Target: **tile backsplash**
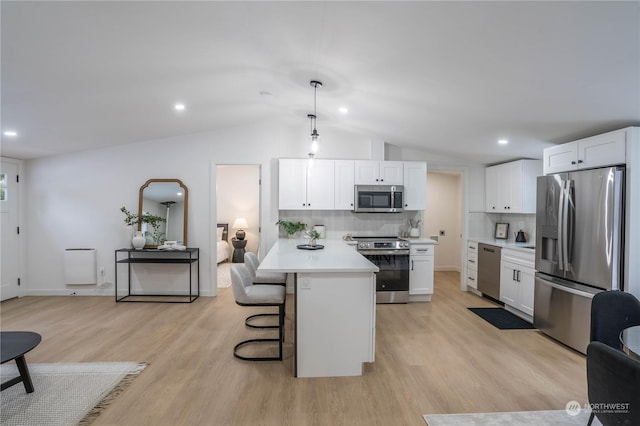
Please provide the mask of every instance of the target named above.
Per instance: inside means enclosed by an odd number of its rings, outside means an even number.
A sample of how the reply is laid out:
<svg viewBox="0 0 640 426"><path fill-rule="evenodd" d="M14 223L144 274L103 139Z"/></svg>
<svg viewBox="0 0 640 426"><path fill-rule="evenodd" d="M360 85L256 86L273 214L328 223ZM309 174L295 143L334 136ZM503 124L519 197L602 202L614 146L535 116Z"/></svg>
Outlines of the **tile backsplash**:
<svg viewBox="0 0 640 426"><path fill-rule="evenodd" d="M491 213L473 212L469 214L469 237L481 239L494 239L495 223L509 223L509 236L508 241L511 242L515 241L515 233L522 229L527 235L527 242L535 243L535 238L536 218L535 214L501 214Z"/></svg>
<svg viewBox="0 0 640 426"><path fill-rule="evenodd" d="M400 232L409 230L409 220L422 220L422 212L382 213L355 213L348 211L326 211L322 210L296 211L281 210L278 217L282 220L304 222L309 227L316 225L324 225L327 238L341 238L346 234L361 236L398 236ZM422 234L423 223L420 221L420 229Z"/></svg>

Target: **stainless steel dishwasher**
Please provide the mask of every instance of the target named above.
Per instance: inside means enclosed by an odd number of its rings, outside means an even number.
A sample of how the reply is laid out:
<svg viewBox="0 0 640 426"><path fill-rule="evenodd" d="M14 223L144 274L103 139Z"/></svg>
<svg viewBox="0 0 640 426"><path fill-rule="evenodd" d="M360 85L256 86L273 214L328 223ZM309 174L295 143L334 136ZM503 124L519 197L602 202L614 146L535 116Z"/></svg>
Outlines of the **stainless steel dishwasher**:
<svg viewBox="0 0 640 426"><path fill-rule="evenodd" d="M501 258L501 248L496 246L480 243L478 246L478 270L477 279L478 285L477 289L484 294L499 301L500 299L500 280Z"/></svg>

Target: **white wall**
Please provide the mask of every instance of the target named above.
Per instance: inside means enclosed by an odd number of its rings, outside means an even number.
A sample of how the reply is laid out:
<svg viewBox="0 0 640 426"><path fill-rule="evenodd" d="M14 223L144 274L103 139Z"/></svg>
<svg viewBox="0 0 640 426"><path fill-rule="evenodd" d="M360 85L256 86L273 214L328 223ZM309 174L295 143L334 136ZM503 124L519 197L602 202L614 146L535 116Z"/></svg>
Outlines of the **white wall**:
<svg viewBox="0 0 640 426"><path fill-rule="evenodd" d="M231 228L235 219L241 217L245 218L250 228L245 229L247 243L246 250L258 254L260 216L260 187L259 183L260 175L260 167L256 165L218 165L216 169L217 173L217 186L216 190L217 204L217 223L229 223L229 242L235 235L235 229Z"/></svg>
<svg viewBox="0 0 640 426"><path fill-rule="evenodd" d="M215 229L217 208L215 192L217 182L215 164L258 164L262 167L261 208L262 236L260 251L266 251L278 237L277 180L277 158L301 156L307 149L308 122L302 119L299 127L285 128L274 122L263 122L211 132L135 143L26 161L22 187L25 209L21 231L23 236L25 273L22 281L25 295L113 294L113 288L105 290L88 287L69 287L64 285L63 257L65 248L96 247L99 268L104 266L105 274L98 282L114 282L114 249L130 247L129 233L125 231L120 207L124 205L131 211L137 211L139 187L151 178L178 178L187 186L189 191L188 222L188 246L200 248L201 295L216 295L215 262L209 262L215 255ZM369 153L369 138L355 137L352 133L326 129L325 136L318 158L351 158L355 152Z"/></svg>
<svg viewBox="0 0 640 426"><path fill-rule="evenodd" d="M428 184L427 197L428 208L425 213L424 233L425 237L438 236L439 243L435 251L434 266L436 270L448 270L461 271L461 259L462 207L462 178L461 173L452 173L435 171L429 171L427 179ZM439 235L440 230L446 231L444 236Z"/></svg>

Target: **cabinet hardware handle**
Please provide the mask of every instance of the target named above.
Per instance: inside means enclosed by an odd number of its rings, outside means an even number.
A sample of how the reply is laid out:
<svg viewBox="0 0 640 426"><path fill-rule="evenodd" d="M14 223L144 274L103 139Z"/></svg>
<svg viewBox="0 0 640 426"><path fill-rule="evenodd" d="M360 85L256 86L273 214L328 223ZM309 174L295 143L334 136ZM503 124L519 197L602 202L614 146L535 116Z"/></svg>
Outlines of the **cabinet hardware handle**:
<svg viewBox="0 0 640 426"><path fill-rule="evenodd" d="M577 163L574 161L572 161L571 164L574 165Z"/></svg>
<svg viewBox="0 0 640 426"><path fill-rule="evenodd" d="M520 282L521 282L520 276L521 272L519 269L517 272L517 281Z"/></svg>
<svg viewBox="0 0 640 426"><path fill-rule="evenodd" d="M380 181L378 180L380 179L376 179L376 182Z"/></svg>
<svg viewBox="0 0 640 426"><path fill-rule="evenodd" d="M468 260L469 263L475 263L475 261L473 260Z"/></svg>
<svg viewBox="0 0 640 426"><path fill-rule="evenodd" d="M516 270L512 270L512 280L515 281L516 281Z"/></svg>
<svg viewBox="0 0 640 426"><path fill-rule="evenodd" d="M468 277L469 280L474 281L475 281L475 279L471 277Z"/></svg>
<svg viewBox="0 0 640 426"><path fill-rule="evenodd" d="M583 160L578 160L578 164L584 163L583 162Z"/></svg>
<svg viewBox="0 0 640 426"><path fill-rule="evenodd" d="M413 272L414 268L414 262L412 259L411 264L411 269Z"/></svg>

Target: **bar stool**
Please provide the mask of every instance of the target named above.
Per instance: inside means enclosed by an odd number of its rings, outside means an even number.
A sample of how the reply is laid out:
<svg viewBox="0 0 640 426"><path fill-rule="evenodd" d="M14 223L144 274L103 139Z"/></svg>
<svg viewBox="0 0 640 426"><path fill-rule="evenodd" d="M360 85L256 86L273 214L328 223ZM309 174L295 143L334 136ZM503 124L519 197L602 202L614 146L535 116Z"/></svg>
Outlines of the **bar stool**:
<svg viewBox="0 0 640 426"><path fill-rule="evenodd" d="M244 262L248 269L252 277L253 284L269 284L286 285L286 280L287 274L285 273L258 271L259 261L258 257L253 252L246 252L244 255Z"/></svg>
<svg viewBox="0 0 640 426"><path fill-rule="evenodd" d="M254 285L249 270L244 264L239 263L231 265L231 279L233 292L236 303L241 306L249 306L278 307L278 313L266 313L250 315L245 320L245 325L252 328L276 328L280 331L278 338L261 338L245 340L235 345L233 353L236 358L249 361L265 361L282 360L282 351L284 336L285 302L286 298L285 289L282 285ZM251 357L243 356L238 354L238 349L243 346L254 343L263 343L266 342L278 342L279 349L277 357ZM273 316L278 316L278 325L257 325L250 323L253 319L261 317L270 317Z"/></svg>

